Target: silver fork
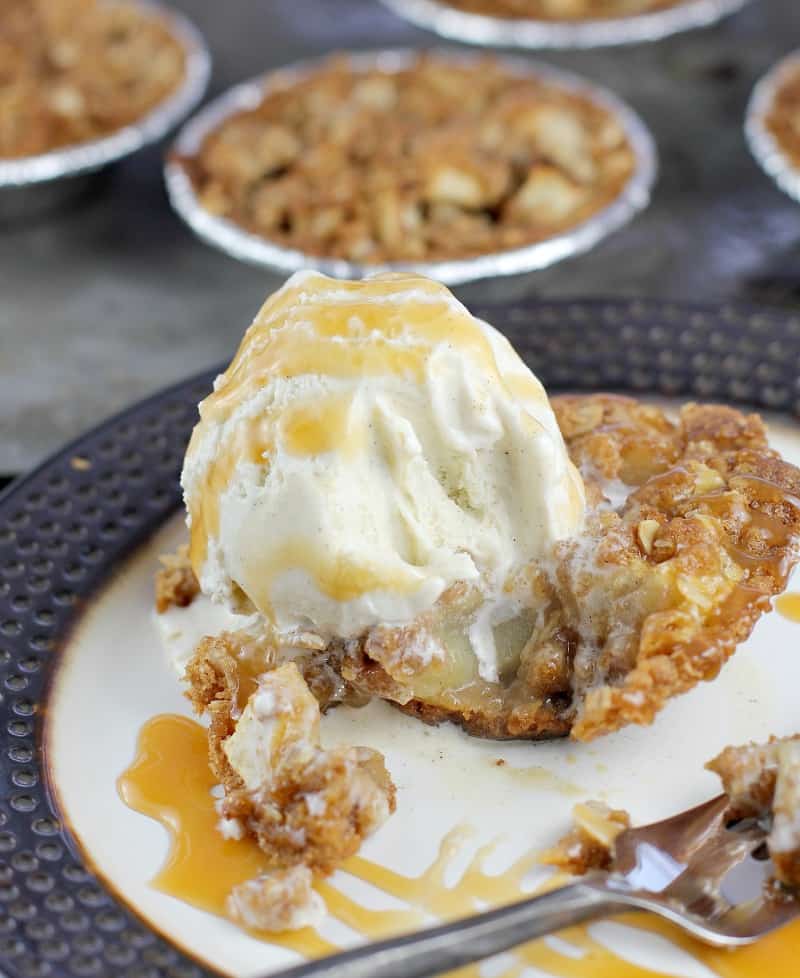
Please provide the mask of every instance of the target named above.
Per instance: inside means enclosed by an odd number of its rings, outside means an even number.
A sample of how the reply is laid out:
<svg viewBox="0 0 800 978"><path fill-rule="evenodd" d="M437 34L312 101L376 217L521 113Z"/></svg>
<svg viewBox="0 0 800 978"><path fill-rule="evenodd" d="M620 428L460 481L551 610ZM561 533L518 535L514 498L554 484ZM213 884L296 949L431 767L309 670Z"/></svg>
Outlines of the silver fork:
<svg viewBox="0 0 800 978"><path fill-rule="evenodd" d="M724 795L666 820L623 832L615 841L613 872L594 872L567 886L490 911L408 935L369 944L281 972L279 978L426 978L496 955L515 946L572 925L632 910L648 910L668 919L701 940L721 948L747 945L800 915L800 899L769 895L766 885L772 868L763 845L768 827L752 819L729 826L728 799Z"/></svg>

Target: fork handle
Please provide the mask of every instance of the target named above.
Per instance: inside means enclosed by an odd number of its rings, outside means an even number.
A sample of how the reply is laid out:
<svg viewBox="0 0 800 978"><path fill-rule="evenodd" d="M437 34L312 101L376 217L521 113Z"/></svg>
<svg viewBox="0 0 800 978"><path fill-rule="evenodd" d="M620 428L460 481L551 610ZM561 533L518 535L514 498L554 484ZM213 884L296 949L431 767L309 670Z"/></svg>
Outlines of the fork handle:
<svg viewBox="0 0 800 978"><path fill-rule="evenodd" d="M368 944L280 972L275 978L427 978L493 956L515 946L575 924L617 913L631 907L625 900L603 891L604 874L596 874L564 887L493 910L415 933Z"/></svg>

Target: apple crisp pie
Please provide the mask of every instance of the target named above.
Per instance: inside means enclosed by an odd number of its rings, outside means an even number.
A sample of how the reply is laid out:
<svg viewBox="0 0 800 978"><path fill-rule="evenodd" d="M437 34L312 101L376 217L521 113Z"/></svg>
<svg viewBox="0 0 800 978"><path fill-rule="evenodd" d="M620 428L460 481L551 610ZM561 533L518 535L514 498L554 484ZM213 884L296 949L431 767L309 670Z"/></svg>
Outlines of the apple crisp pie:
<svg viewBox="0 0 800 978"><path fill-rule="evenodd" d="M714 677L784 584L800 553L800 472L769 448L761 419L724 406L686 404L674 422L661 410L617 395L555 397L553 404L570 455L583 474L590 510L582 533L556 545L551 559L528 567L514 585L514 615L494 627L501 675L495 684L481 679L465 636L481 598L466 585L456 585L410 627L374 627L356 640L327 642L312 633L296 635L291 660L263 624L201 640L186 670L187 691L197 711L209 717L209 763L227 792L219 805L221 830L232 838L253 835L268 855L272 871L231 894L230 911L234 919L265 927L308 921L317 900L308 873L327 874L380 825L394 808L394 788L379 753L359 747L325 751L318 744L319 709L380 697L427 722L456 721L472 733L497 738L536 738L568 735L584 741L631 723L649 723L668 699ZM577 830L551 859L594 869L608 864L604 843L626 824L623 814L587 808ZM157 579L157 606L186 605L198 591L185 549L167 561ZM766 771L758 803L775 801L776 813L798 785L787 775L778 791L774 774L796 748L775 746L746 757L746 764ZM714 763L734 798L744 798L741 756L726 752ZM792 879L795 855L786 856L782 879Z"/></svg>
<svg viewBox="0 0 800 978"><path fill-rule="evenodd" d="M584 221L618 196L634 171L635 158L622 127L607 108L553 83L512 73L498 61L487 58L470 64L425 54L400 71L355 68L345 56L333 59L304 79L266 91L259 106L226 119L207 136L196 155L180 158L203 208L277 244L309 255L340 258L360 263L439 261L512 249L553 236Z"/></svg>
<svg viewBox="0 0 800 978"><path fill-rule="evenodd" d="M296 636L295 660L323 706L377 696L428 722L455 721L472 733L495 738L571 737L584 741L631 723L650 723L668 700L715 676L785 583L800 554L800 471L769 448L761 419L726 406L687 404L674 422L661 410L620 396L598 395L554 397L553 404L570 455L584 476L590 508L582 533L556 545L550 559L528 565L509 586L510 613L493 626L501 670L497 683L482 679L467 637L481 603L481 595L464 582L453 586L410 626L373 626L357 639L328 642L312 632ZM246 669L270 668L281 656L269 637L234 636L231 662L255 655ZM158 577L158 606L185 603L186 579L176 572L177 557ZM185 557L184 575L192 574Z"/></svg>
<svg viewBox="0 0 800 978"><path fill-rule="evenodd" d="M0 7L0 158L21 158L101 138L143 117L178 86L185 72L185 52L171 32L168 18L143 6L124 0L2 0Z"/></svg>
<svg viewBox="0 0 800 978"><path fill-rule="evenodd" d="M800 59L789 66L776 92L771 106L766 115L765 124L782 150L791 161L793 166L800 169Z"/></svg>
<svg viewBox="0 0 800 978"><path fill-rule="evenodd" d="M446 6L453 7L468 13L501 18L526 20L569 21L631 17L679 5L683 0L440 0Z"/></svg>
<svg viewBox="0 0 800 978"><path fill-rule="evenodd" d="M218 805L220 831L230 839L251 838L264 850L266 872L230 894L229 914L250 926L300 926L320 910L310 880L331 872L383 823L395 806L395 790L380 753L363 746L327 747L320 742L320 713L342 703L358 706L376 697L430 724L451 720L477 736L536 739L570 735L583 742L631 723L649 724L668 700L715 676L785 583L800 554L800 471L769 448L763 421L728 406L685 404L672 419L663 409L602 393L549 399L542 385L502 334L475 317L441 285L417 275L383 275L355 283L299 272L263 304L230 365L201 404L182 472L190 545L164 561L155 588L157 608L186 607L199 595L225 612L178 666L194 709L208 720L209 767L225 792ZM625 820L588 808L582 829L609 837ZM603 858L581 835L572 841L589 864Z"/></svg>

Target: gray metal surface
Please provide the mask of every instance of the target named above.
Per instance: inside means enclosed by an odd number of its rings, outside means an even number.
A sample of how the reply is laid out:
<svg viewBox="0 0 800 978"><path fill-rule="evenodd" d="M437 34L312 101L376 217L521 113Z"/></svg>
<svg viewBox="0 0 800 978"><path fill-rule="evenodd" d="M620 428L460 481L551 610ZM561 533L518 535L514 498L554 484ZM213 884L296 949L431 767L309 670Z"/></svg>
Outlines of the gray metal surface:
<svg viewBox="0 0 800 978"><path fill-rule="evenodd" d="M281 279L228 258L200 243L169 209L162 184L160 150L151 148L120 164L84 197L59 214L0 228L0 473L24 470L78 432L134 399L229 355L266 293ZM648 296L695 300L740 299L800 307L800 209L762 173L746 148L742 125L750 89L771 63L797 45L800 28L797 0L756 0L721 25L656 43L628 48L545 55L545 59L609 86L641 113L660 145L661 175L649 210L591 252L531 275L469 285L456 290L468 302L488 302L521 297ZM435 38L406 24L372 0L176 0L207 36L215 61L212 94L273 66L338 48L435 44Z"/></svg>

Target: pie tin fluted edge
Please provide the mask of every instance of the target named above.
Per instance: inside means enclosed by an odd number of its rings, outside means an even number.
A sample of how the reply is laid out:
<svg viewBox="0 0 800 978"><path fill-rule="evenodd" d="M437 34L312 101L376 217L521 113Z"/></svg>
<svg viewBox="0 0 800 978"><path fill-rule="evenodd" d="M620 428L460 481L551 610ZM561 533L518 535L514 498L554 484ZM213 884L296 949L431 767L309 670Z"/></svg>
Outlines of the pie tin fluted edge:
<svg viewBox="0 0 800 978"><path fill-rule="evenodd" d="M18 190L23 191L92 173L160 139L192 111L204 95L211 74L211 56L205 41L196 27L178 10L150 0L133 0L143 11L161 16L173 36L182 46L185 56L185 75L175 90L137 121L121 128L100 139L66 146L42 154L15 159L0 158L0 191L5 194Z"/></svg>
<svg viewBox="0 0 800 978"><path fill-rule="evenodd" d="M800 164L793 162L766 125L766 118L783 83L791 72L800 69L800 48L786 56L771 68L756 84L748 104L745 123L745 133L751 152L760 166L777 184L784 192L795 200L800 201Z"/></svg>
<svg viewBox="0 0 800 978"><path fill-rule="evenodd" d="M580 224L550 238L518 248L448 261L365 264L342 259L315 256L279 245L205 209L200 203L190 178L179 158L195 154L208 134L232 115L255 108L267 92L288 88L317 71L330 56L303 61L237 85L201 109L179 132L165 166L166 187L172 206L200 239L239 260L288 274L302 268L313 267L326 274L341 278L356 278L387 271L410 271L430 276L446 284L454 285L474 280L536 271L588 250L628 222L648 205L658 169L656 146L648 128L632 108L608 90L577 75L520 58L502 57L496 60L512 72L536 78L579 94L610 112L622 126L635 158L634 172L618 196L599 212ZM348 53L348 61L355 72L377 68L394 73L406 67L421 53L410 48ZM462 64L474 64L481 56L473 53L434 50L429 53Z"/></svg>
<svg viewBox="0 0 800 978"><path fill-rule="evenodd" d="M400 17L447 38L475 45L533 49L588 48L656 41L677 33L711 25L742 8L750 0L687 0L674 7L626 17L565 22L525 19L509 19L461 11L438 0L380 0L383 4Z"/></svg>
<svg viewBox="0 0 800 978"><path fill-rule="evenodd" d="M118 892L105 884L82 853L45 785L46 759L42 757L42 718L46 718L51 680L71 631L130 553L164 523L180 504L179 474L182 456L197 413L196 403L208 393L216 371L212 369L143 400L76 439L0 494L0 925L0 967L7 978L99 978L205 978L211 974L146 925ZM796 366L800 353L800 315L729 304L721 307L635 299L511 303L473 311L501 328L549 389L626 389L639 394L736 401L800 416Z"/></svg>

